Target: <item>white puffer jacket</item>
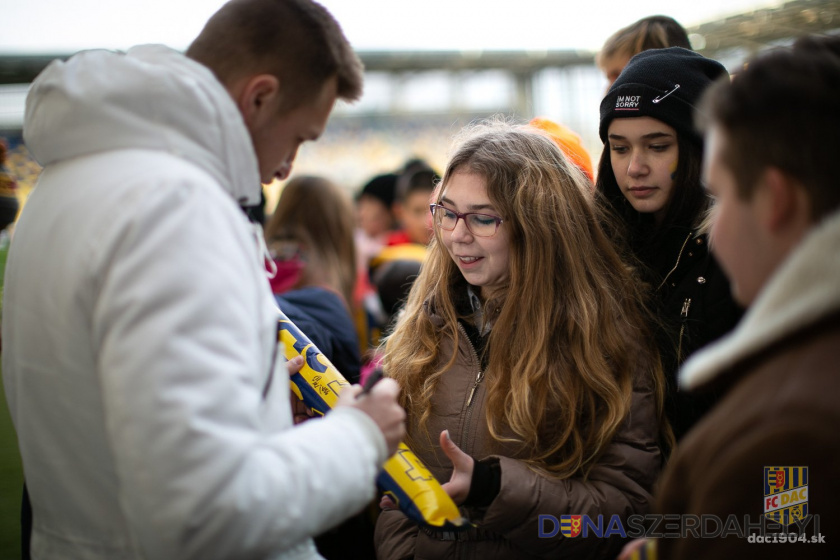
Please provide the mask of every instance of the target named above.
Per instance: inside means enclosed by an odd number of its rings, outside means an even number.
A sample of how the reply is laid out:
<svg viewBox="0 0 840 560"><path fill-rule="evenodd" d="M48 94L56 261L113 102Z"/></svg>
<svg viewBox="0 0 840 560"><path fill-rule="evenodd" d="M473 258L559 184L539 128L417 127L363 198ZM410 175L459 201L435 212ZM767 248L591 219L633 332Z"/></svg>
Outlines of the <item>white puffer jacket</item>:
<svg viewBox="0 0 840 560"><path fill-rule="evenodd" d="M3 310L3 376L11 413L18 433L26 478L34 510L32 558L188 560L317 557L309 537L336 524L373 498L375 476L385 458L385 439L371 419L360 411L345 408L291 430L287 374L281 357L276 365L275 311L255 235L238 204L256 204L261 196L256 157L247 131L233 100L209 70L164 46L141 46L124 53L89 51L49 66L33 84L27 102L24 136L27 146L45 168L20 217L8 259Z"/></svg>

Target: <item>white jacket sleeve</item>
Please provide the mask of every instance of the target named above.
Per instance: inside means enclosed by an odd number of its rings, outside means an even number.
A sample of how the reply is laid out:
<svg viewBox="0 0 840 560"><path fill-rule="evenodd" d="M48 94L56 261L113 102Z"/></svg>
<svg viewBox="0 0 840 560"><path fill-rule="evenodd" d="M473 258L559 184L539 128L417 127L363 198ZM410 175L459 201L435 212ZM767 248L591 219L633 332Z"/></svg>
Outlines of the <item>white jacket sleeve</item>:
<svg viewBox="0 0 840 560"><path fill-rule="evenodd" d="M117 470L118 494L136 542L147 558L166 559L264 558L300 544L362 508L374 496L374 479L386 455L383 436L369 416L354 409L339 409L322 418L291 429L285 366L278 366L268 398L263 400L267 341L273 336L265 319L270 294L254 260L253 241L237 206L219 190L188 182L152 189L131 211L131 219L115 219L109 239L116 240L97 255L98 295L92 319L107 431ZM279 415L286 423L270 422Z"/></svg>

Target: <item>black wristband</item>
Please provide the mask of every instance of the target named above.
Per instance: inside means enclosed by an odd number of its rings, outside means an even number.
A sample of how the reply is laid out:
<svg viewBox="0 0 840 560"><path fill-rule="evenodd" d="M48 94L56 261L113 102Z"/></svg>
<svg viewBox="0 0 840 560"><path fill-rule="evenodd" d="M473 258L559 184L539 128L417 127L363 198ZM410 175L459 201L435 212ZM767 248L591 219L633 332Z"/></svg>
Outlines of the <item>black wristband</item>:
<svg viewBox="0 0 840 560"><path fill-rule="evenodd" d="M501 471L498 458L490 458L482 461L475 461L469 493L463 505L469 506L484 507L489 506L499 493L501 484Z"/></svg>

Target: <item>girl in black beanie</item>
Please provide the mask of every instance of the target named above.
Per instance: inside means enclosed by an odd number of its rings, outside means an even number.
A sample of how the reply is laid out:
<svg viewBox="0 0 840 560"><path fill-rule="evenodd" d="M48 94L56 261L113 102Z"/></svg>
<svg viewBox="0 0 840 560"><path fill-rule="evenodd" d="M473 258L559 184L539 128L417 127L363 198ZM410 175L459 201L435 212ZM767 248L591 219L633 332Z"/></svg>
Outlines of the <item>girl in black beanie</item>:
<svg viewBox="0 0 840 560"><path fill-rule="evenodd" d="M660 345L668 386L665 411L678 440L716 400L715 395L688 395L679 391L677 377L679 366L691 353L729 331L738 321L741 311L731 297L728 282L708 248L708 238L703 226L712 202L701 183L702 141L694 126L694 110L703 92L716 79L726 79L727 72L719 63L689 50L676 47L646 51L634 56L609 90L600 107L600 136L604 144L596 186L599 202L613 212L618 225L615 237L618 243L626 243L655 294L654 308L659 319Z"/></svg>

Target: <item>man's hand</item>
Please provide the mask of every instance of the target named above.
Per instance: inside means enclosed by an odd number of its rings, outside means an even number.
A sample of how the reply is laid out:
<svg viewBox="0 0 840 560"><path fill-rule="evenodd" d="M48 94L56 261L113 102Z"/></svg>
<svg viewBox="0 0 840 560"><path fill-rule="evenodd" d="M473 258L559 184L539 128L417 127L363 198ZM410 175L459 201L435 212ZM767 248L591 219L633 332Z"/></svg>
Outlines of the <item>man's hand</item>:
<svg viewBox="0 0 840 560"><path fill-rule="evenodd" d="M302 423L319 415L315 413L312 409L306 406L302 400L297 397L293 392L291 395L291 404L293 419L293 423L296 425Z"/></svg>
<svg viewBox="0 0 840 560"><path fill-rule="evenodd" d="M342 406L350 406L361 410L370 416L381 430L385 438L389 457L394 453L405 435L405 412L397 401L399 387L395 380L386 378L375 384L368 394L359 397L362 390L361 386L355 385L343 389L334 408Z"/></svg>
<svg viewBox="0 0 840 560"><path fill-rule="evenodd" d="M302 400L297 397L294 392L290 392L290 400L293 419L293 423L296 425L306 421L316 416L315 412L304 404ZM289 375L289 377L299 372L304 362L301 356L296 356L286 363Z"/></svg>

